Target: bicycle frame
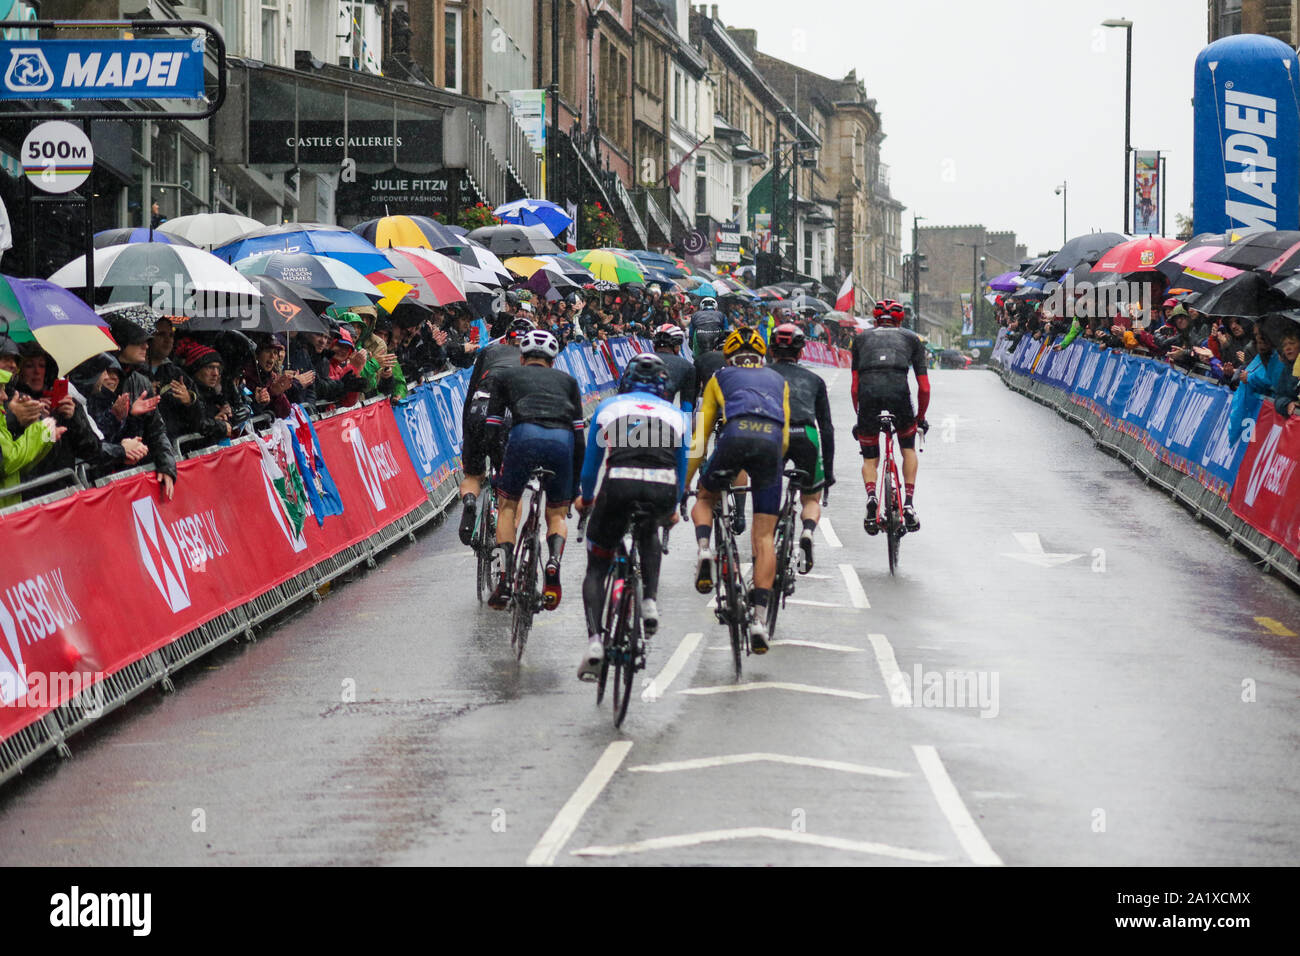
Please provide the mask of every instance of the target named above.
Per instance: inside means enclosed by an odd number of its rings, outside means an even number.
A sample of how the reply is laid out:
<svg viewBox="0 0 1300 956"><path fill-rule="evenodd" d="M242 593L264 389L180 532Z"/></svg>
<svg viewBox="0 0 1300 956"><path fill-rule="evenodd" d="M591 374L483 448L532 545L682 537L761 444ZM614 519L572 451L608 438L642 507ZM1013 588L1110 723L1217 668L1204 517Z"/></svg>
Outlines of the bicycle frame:
<svg viewBox="0 0 1300 956"><path fill-rule="evenodd" d="M534 614L541 610L543 605L540 591L538 567L543 543L541 530L545 522L546 496L541 482L554 474L541 466L533 469L524 488L529 504L524 518L516 525L516 533L511 601L513 608L512 631L512 645L516 651L517 659L521 659Z"/></svg>

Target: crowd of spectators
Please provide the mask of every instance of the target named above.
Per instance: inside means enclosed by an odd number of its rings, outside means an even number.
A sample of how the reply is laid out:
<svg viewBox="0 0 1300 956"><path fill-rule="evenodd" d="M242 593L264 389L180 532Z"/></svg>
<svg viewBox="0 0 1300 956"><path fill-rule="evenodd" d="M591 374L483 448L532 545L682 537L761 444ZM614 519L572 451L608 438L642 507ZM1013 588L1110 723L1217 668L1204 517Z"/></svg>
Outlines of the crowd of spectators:
<svg viewBox="0 0 1300 956"><path fill-rule="evenodd" d="M686 328L699 300L673 290L666 293L657 285L599 283L553 301L518 290L498 294L484 317L473 315L467 302L439 309L400 303L391 314L375 308L329 309L321 318L328 332L279 335L225 331L198 331L145 306L101 310L120 349L94 356L57 381L55 361L33 342L17 343L0 333L0 399L6 408L0 443L5 488L68 469L81 469L89 481L123 468L153 464L165 496L171 497L180 453L206 447L290 413L294 403L318 413L378 396L400 399L425 378L473 365L477 351L502 335L512 319L521 314L554 333L563 345L635 334L649 338L665 323ZM796 321L810 340L844 344L851 331L818 320L811 310L800 314L741 296L724 296L718 303L730 326L745 325L766 333L783 322ZM23 492L26 499L47 494L54 486L39 485ZM0 497L0 506L15 504L17 496Z"/></svg>
<svg viewBox="0 0 1300 956"><path fill-rule="evenodd" d="M1094 342L1103 348L1148 357L1232 389L1256 394L1273 404L1282 416L1294 415L1300 395L1300 321L1284 313L1254 319L1246 317L1214 317L1198 312L1193 305L1170 297L1152 308L1149 320L1137 304L1118 311L1113 317L1086 318L1058 316L1031 299L999 299L996 307L999 326L1006 329L1011 352L1025 342L1053 341L1058 351L1081 339Z"/></svg>

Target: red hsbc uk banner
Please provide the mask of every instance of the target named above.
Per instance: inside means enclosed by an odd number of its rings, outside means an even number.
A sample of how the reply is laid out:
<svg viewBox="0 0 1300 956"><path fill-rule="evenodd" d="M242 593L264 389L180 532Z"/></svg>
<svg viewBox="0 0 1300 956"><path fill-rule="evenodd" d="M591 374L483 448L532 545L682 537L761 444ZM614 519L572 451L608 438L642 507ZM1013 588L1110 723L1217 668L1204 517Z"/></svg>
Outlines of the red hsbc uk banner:
<svg viewBox="0 0 1300 956"><path fill-rule="evenodd" d="M309 514L297 535L254 443L244 443L180 463L173 500L163 501L154 474L137 475L40 507L28 508L0 519L0 540L5 541L5 559L0 575L0 739L6 738L88 687L208 621L248 601L401 518L427 499L387 403L374 403L316 423L321 452L342 498L342 512L318 520Z"/></svg>
<svg viewBox="0 0 1300 956"><path fill-rule="evenodd" d="M1253 441L1249 442L1235 479L1230 499L1230 507L1234 513L1271 539L1283 545L1300 559L1300 480L1296 476L1297 464L1300 460L1300 418L1285 419L1278 415L1270 402L1262 403L1256 422Z"/></svg>

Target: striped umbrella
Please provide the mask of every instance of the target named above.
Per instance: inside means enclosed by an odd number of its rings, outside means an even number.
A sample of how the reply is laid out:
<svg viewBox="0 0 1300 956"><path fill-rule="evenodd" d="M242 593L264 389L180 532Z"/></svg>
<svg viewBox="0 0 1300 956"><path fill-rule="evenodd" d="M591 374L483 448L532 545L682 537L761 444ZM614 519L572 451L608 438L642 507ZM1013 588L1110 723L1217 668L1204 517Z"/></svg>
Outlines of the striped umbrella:
<svg viewBox="0 0 1300 956"><path fill-rule="evenodd" d="M619 284L635 281L644 282L644 273L637 263L631 259L607 249L594 249L575 252L571 257L592 272L595 279L615 282Z"/></svg>
<svg viewBox="0 0 1300 956"><path fill-rule="evenodd" d="M239 272L215 256L198 248L154 242L110 246L93 251L94 283L100 289L111 290L109 301L150 303L171 315L191 314L199 305L209 305L215 300L256 299L260 293ZM65 288L82 288L85 284L85 257L81 256L50 276L50 282Z"/></svg>
<svg viewBox="0 0 1300 956"><path fill-rule="evenodd" d="M576 283L584 284L594 281L595 278L591 271L568 255L542 255L535 258L554 268Z"/></svg>
<svg viewBox="0 0 1300 956"><path fill-rule="evenodd" d="M573 220L564 209L552 202L539 199L524 198L503 204L494 210L493 214L505 222L520 225L536 225L545 228L552 237L557 237L572 225Z"/></svg>
<svg viewBox="0 0 1300 956"><path fill-rule="evenodd" d="M458 263L444 255L419 247L394 247L383 250L392 265L381 273L368 276L373 282L381 275L390 276L412 286L410 298L421 304L431 306L443 306L455 302L466 302L463 272Z"/></svg>
<svg viewBox="0 0 1300 956"><path fill-rule="evenodd" d="M443 246L435 250L461 264L465 281L483 285L504 287L512 284L515 280L500 258L494 253L477 243L468 241L457 247Z"/></svg>
<svg viewBox="0 0 1300 956"><path fill-rule="evenodd" d="M1227 279L1240 274L1241 270L1234 267L1208 262L1210 258L1222 250L1221 246L1205 244L1192 249L1180 248L1157 264L1157 270L1169 280L1169 291L1180 290L1204 292Z"/></svg>
<svg viewBox="0 0 1300 956"><path fill-rule="evenodd" d="M34 341L54 359L61 377L66 377L69 371L87 359L101 352L119 348L110 333L106 322L79 298L64 288L49 281L38 279L24 279L0 276L0 333L16 342Z"/></svg>
<svg viewBox="0 0 1300 956"><path fill-rule="evenodd" d="M196 244L186 239L157 230L137 227L138 228L117 228L99 231L94 236L94 248L98 249L120 244L154 242L192 247Z"/></svg>
<svg viewBox="0 0 1300 956"><path fill-rule="evenodd" d="M352 227L352 231L380 249L391 247L419 247L431 250L464 245L464 239L449 227L430 217L415 215L391 215L362 222Z"/></svg>

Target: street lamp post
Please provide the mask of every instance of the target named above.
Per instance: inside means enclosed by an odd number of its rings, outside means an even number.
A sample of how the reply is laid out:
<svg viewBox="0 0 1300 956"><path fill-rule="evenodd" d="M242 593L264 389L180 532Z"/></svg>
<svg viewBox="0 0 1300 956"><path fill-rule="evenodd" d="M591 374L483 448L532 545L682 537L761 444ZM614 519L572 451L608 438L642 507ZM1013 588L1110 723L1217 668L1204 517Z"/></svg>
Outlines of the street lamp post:
<svg viewBox="0 0 1300 956"><path fill-rule="evenodd" d="M1124 234L1129 234L1130 212L1130 193L1129 159L1131 150L1130 132L1131 128L1131 98L1132 32L1133 22L1126 19L1108 19L1102 22L1102 27L1121 28L1126 31L1125 113L1124 181L1123 188L1124 216L1123 214Z"/></svg>
<svg viewBox="0 0 1300 956"><path fill-rule="evenodd" d="M921 261L919 243L918 223L926 218L914 214L913 233L912 268L913 276L913 319L918 329L920 326L921 304L920 283Z"/></svg>
<svg viewBox="0 0 1300 956"><path fill-rule="evenodd" d="M1068 241L1067 213L1068 193L1068 181L1063 181L1063 183L1055 188L1055 194L1062 196L1063 206L1062 217L1063 215L1063 244Z"/></svg>

